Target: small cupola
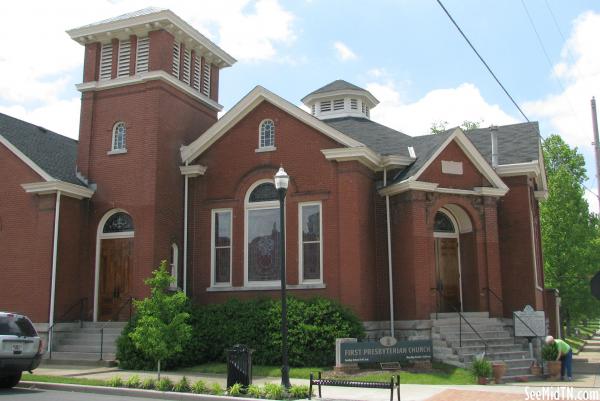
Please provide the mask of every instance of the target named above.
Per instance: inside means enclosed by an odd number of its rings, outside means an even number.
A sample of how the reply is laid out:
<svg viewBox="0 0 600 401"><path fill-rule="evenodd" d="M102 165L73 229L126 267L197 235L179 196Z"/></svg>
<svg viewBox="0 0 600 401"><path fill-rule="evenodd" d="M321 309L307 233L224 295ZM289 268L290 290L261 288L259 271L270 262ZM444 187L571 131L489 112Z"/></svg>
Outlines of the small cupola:
<svg viewBox="0 0 600 401"><path fill-rule="evenodd" d="M312 115L322 120L327 119L350 117L356 117L370 119L370 109L376 106L379 102L370 92L346 81L342 80L336 80L312 92L303 98L302 101L311 111Z"/></svg>

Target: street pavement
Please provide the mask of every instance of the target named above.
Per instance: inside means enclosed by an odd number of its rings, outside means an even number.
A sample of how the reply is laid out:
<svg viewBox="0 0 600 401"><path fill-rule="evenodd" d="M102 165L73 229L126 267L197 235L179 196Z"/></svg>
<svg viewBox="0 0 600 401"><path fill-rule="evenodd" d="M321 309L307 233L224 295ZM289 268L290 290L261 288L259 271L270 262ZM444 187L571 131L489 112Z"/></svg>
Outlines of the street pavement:
<svg viewBox="0 0 600 401"><path fill-rule="evenodd" d="M531 399L534 391L540 391L542 387L552 386L559 390L571 386L582 396L587 395L588 399L600 399L600 335L588 341L582 352L574 358L574 382L533 381L524 383L512 383L501 385L480 386L476 385L460 386L401 384L401 401L489 401L519 401ZM124 380L135 373L142 378L149 377L156 377L156 372L123 371L117 368L60 366L44 366L35 370L34 374L97 379L108 379L118 375ZM389 401L391 393L387 390L337 387L322 387L323 400ZM185 375L192 382L202 380L209 384L217 382L225 388L226 380L225 375L200 374L195 372L184 371L170 372L163 373L175 382ZM70 401L71 397L43 398L40 394L46 393L17 393L10 397L22 397L14 400L43 400L58 399L62 401ZM253 383L261 385L268 382L278 383L280 379L272 377L255 377ZM292 379L293 384L308 384L308 380ZM0 392L0 401L9 400L13 398L5 398L5 394ZM38 394L38 398L26 398L33 394ZM109 400L112 398L96 398L100 400ZM554 401L567 398L555 397ZM124 400L128 398L120 397L115 399Z"/></svg>
<svg viewBox="0 0 600 401"><path fill-rule="evenodd" d="M136 397L131 397L119 395L111 395L95 394L66 391L59 391L38 389L16 388L11 390L0 390L0 400L5 401L91 401L140 401L140 398ZM154 401L162 400L162 398L144 398L145 400Z"/></svg>

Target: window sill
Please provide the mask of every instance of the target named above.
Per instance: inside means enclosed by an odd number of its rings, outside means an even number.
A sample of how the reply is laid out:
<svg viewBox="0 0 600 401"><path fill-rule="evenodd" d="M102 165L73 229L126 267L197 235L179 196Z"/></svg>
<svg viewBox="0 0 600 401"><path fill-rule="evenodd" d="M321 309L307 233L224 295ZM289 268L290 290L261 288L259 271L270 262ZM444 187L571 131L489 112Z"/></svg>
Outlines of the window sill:
<svg viewBox="0 0 600 401"><path fill-rule="evenodd" d="M107 155L122 154L127 153L127 149L115 149L110 151L109 152L108 150Z"/></svg>
<svg viewBox="0 0 600 401"><path fill-rule="evenodd" d="M257 153L265 152L276 151L277 148L274 146L267 146L269 147L264 147L256 149L255 150L256 154Z"/></svg>
<svg viewBox="0 0 600 401"><path fill-rule="evenodd" d="M281 291L281 286L277 285L261 286L255 285L257 286L230 287L232 286L216 286L210 287L205 290L208 292L229 292L252 291ZM316 283L312 284L307 284L287 285L285 289L294 290L326 289L326 285L323 283Z"/></svg>

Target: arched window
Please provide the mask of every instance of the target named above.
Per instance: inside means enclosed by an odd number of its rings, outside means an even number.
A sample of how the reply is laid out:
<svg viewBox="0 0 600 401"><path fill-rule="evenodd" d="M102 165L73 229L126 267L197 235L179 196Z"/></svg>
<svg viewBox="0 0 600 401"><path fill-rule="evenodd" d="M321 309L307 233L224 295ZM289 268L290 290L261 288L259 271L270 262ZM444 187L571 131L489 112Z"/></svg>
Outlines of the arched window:
<svg viewBox="0 0 600 401"><path fill-rule="evenodd" d="M269 148L273 148L275 145L275 126L273 120L265 120L260 124L259 133L259 149Z"/></svg>
<svg viewBox="0 0 600 401"><path fill-rule="evenodd" d="M454 224L448 215L444 212L438 211L435 216L434 229L435 232L448 233L455 233L456 231Z"/></svg>
<svg viewBox="0 0 600 401"><path fill-rule="evenodd" d="M121 151L126 150L126 127L124 122L117 122L113 128L112 147L112 151Z"/></svg>
<svg viewBox="0 0 600 401"><path fill-rule="evenodd" d="M111 215L106 222L103 227L102 233L106 234L109 233L114 233L129 232L134 231L133 223L131 217L127 213L123 212L118 212Z"/></svg>
<svg viewBox="0 0 600 401"><path fill-rule="evenodd" d="M247 284L254 285L274 284L279 282L280 278L279 252L280 242L280 216L278 195L273 183L267 180L254 184L250 189L246 197L245 252L245 280Z"/></svg>
<svg viewBox="0 0 600 401"><path fill-rule="evenodd" d="M177 288L178 286L178 258L179 260L178 252L178 248L177 244L173 243L172 243L171 247L170 262L171 275L174 279L173 283L171 283L171 287L173 288Z"/></svg>

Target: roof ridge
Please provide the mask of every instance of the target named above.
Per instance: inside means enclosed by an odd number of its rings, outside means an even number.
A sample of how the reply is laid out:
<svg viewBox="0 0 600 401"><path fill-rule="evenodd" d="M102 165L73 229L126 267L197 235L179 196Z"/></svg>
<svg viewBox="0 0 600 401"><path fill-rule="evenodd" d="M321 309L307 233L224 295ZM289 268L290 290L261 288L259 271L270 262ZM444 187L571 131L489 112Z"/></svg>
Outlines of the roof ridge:
<svg viewBox="0 0 600 401"><path fill-rule="evenodd" d="M8 118L18 122L22 124L26 124L32 127L35 127L41 131L47 134L47 133L52 134L64 139L72 141L78 144L78 140L56 132L43 126L32 123L5 113L0 112L0 118L5 117L3 118ZM0 135L2 135L2 132L0 132Z"/></svg>

